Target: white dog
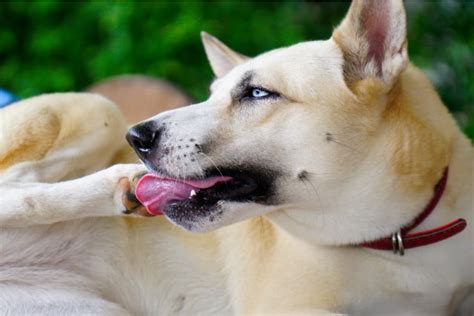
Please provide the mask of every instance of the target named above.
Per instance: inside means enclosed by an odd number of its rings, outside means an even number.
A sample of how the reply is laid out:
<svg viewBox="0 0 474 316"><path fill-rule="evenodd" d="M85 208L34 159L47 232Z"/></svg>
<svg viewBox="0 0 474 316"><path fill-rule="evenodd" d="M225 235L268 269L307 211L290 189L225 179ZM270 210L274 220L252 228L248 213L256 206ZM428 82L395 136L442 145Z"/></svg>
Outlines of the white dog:
<svg viewBox="0 0 474 316"><path fill-rule="evenodd" d="M163 113L130 129L127 138L151 173L139 180L144 170L141 164L117 165L92 173L129 157L124 146L125 123L113 105L104 99L88 94L47 95L27 100L0 111L0 242L0 312L7 315L104 314L112 315L277 314L434 315L472 313L474 276L473 221L473 146L456 125L425 76L408 61L405 14L402 1L356 1L330 40L306 42L249 58L234 52L213 37L203 34L205 48L216 77L210 98L202 103ZM125 213L148 214L134 196L135 188L139 199L155 217L121 216Z"/></svg>

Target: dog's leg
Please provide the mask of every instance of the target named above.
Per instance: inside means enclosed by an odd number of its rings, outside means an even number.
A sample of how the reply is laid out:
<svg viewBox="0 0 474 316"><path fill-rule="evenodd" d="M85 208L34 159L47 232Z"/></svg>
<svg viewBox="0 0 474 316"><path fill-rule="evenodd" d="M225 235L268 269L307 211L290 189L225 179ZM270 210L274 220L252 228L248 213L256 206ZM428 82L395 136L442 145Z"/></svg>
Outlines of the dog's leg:
<svg viewBox="0 0 474 316"><path fill-rule="evenodd" d="M133 192L135 183L145 171L145 166L138 164L126 164L122 165L116 165L109 168L81 178L57 183L24 183L6 182L0 183L0 227L12 226L17 227L38 224L49 224L61 221L90 217L122 215L132 213L143 215L147 214L144 208L135 200Z"/></svg>
<svg viewBox="0 0 474 316"><path fill-rule="evenodd" d="M132 211L139 205L129 192L131 179L145 168L139 165L118 165L91 175L87 175L107 167L125 144L126 127L123 118L113 103L101 97L88 94L67 94L46 95L25 100L0 111L0 226L26 226L34 224L48 223L92 216L106 216L122 214L123 210ZM131 198L124 198L127 209L120 200L122 194ZM136 212L143 211L137 207Z"/></svg>
<svg viewBox="0 0 474 316"><path fill-rule="evenodd" d="M80 177L102 169L109 166L118 153L126 146L125 135L127 129L126 124L121 114L113 103L102 97L90 94L82 94L67 93L40 96L25 100L0 110L0 182L55 182Z"/></svg>
<svg viewBox="0 0 474 316"><path fill-rule="evenodd" d="M79 290L75 288L63 288L59 289L46 287L42 288L20 285L12 285L4 286L0 285L0 307L1 315L10 315L14 316L27 315L46 315L51 316L74 315L96 315L119 316L129 316L131 314L117 304L108 301L100 297L95 293L91 293L84 290Z"/></svg>

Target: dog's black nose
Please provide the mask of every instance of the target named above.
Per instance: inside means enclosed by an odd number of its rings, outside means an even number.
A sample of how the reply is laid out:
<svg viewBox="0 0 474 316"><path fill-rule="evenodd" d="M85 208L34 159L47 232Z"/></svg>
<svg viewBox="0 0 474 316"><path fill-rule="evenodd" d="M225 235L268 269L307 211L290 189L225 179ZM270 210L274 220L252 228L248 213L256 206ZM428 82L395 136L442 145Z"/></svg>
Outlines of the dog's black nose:
<svg viewBox="0 0 474 316"><path fill-rule="evenodd" d="M128 130L126 137L129 144L138 152L142 153L146 153L150 152L153 147L158 141L159 135L158 131L153 128L149 123L143 123L134 126Z"/></svg>

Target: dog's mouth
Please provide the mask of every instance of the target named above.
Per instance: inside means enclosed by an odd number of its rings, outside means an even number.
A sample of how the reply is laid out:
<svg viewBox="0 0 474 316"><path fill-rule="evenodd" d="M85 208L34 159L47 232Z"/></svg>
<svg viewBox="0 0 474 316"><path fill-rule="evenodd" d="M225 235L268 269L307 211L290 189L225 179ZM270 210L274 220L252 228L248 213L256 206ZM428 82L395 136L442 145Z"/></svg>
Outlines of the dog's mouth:
<svg viewBox="0 0 474 316"><path fill-rule="evenodd" d="M154 174L146 174L139 182L136 189L136 195L138 199L147 209L152 215L156 215L165 214L170 217L181 217L184 215L191 217L206 215L221 201L244 202L256 202L263 201L268 194L268 190L270 186L266 178L254 173L240 170L217 171L207 172L208 176L202 179L180 179Z"/></svg>

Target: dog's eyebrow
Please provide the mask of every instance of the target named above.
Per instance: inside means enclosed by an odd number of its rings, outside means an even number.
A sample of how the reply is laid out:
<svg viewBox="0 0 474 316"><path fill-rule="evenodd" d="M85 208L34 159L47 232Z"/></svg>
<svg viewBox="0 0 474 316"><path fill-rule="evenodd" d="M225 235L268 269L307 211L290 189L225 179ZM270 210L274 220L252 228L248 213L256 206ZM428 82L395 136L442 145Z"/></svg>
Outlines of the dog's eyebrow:
<svg viewBox="0 0 474 316"><path fill-rule="evenodd" d="M232 99L238 99L239 97L245 90L249 85L255 75L256 74L252 71L248 71L243 74L242 78L239 82L231 91L231 95Z"/></svg>

